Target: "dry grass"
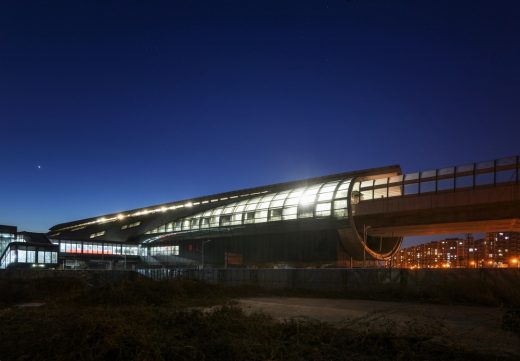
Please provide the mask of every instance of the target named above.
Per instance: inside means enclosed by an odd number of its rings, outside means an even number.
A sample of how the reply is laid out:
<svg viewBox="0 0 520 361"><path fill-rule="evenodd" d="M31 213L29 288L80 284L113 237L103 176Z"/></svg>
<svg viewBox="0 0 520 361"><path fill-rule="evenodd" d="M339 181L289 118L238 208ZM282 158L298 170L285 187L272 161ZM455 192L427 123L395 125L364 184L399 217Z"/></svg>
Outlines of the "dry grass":
<svg viewBox="0 0 520 361"><path fill-rule="evenodd" d="M337 328L322 322L304 320L277 322L264 315L258 314L247 316L238 308L225 306L216 308L209 312L161 307L125 306L120 308L106 307L63 308L55 307L28 310L6 309L0 312L4 325L0 330L0 352L3 361L16 360L244 360L430 360L440 359L459 360L489 360L489 355L480 355L455 347L444 347L431 342L431 336L414 335L398 337L387 332L375 333L354 332L351 328Z"/></svg>
<svg viewBox="0 0 520 361"><path fill-rule="evenodd" d="M81 361L100 360L285 360L470 360L508 359L475 353L456 346L445 346L435 343L431 334L412 327L409 334L398 336L389 329L375 332L364 328L361 320L359 327L335 327L326 323L309 320L295 320L279 322L263 314L246 315L237 307L230 306L231 297L251 294L251 288L232 289L191 281L174 281L156 282L140 279L94 287L83 281L70 279L56 279L4 282L0 287L6 287L0 298L0 321L0 360L77 360ZM17 308L14 303L44 300L47 304L41 308L27 309ZM205 312L201 310L213 305L222 305Z"/></svg>

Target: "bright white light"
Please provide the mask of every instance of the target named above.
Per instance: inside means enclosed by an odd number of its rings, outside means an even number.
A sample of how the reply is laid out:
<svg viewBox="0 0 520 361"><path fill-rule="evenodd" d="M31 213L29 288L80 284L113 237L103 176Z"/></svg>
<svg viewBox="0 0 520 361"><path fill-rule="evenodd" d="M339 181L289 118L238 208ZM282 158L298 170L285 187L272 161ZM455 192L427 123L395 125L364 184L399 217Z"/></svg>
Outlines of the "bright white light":
<svg viewBox="0 0 520 361"><path fill-rule="evenodd" d="M300 198L300 204L308 204L313 203L315 199L315 195L305 195Z"/></svg>
<svg viewBox="0 0 520 361"><path fill-rule="evenodd" d="M187 203L183 206L187 207L191 207L194 205L190 202Z"/></svg>
<svg viewBox="0 0 520 361"><path fill-rule="evenodd" d="M126 217L122 214L119 214L117 217L118 220L122 220Z"/></svg>

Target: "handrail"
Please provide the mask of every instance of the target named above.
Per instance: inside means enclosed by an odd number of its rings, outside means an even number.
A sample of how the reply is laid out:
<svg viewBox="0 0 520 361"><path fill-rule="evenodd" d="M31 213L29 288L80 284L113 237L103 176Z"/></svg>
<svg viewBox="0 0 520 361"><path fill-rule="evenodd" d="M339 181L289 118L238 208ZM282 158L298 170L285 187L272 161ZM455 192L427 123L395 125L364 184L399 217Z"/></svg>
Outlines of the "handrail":
<svg viewBox="0 0 520 361"><path fill-rule="evenodd" d="M460 189L495 186L499 184L514 183L518 184L520 175L520 156L513 156L495 160L437 169L396 176L365 181L360 182L359 193L359 201L365 201L383 198L396 197L411 195L429 194L446 191L454 191Z"/></svg>

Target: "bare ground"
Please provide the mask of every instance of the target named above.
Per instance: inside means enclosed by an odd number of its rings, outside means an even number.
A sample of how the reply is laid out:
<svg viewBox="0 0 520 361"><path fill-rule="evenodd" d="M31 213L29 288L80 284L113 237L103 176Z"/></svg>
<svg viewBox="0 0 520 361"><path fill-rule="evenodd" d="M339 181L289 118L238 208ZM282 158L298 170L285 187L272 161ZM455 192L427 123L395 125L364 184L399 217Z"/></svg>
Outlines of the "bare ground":
<svg viewBox="0 0 520 361"><path fill-rule="evenodd" d="M469 350L490 354L520 357L520 339L517 334L501 329L502 320L505 310L501 308L457 305L444 305L403 302L392 302L365 300L313 298L272 297L263 298L247 298L237 300L239 306L247 313L263 312L279 320L299 318L309 318L351 328L361 332L371 333L371 331L386 332L397 335L415 335L431 338L429 342L461 346Z"/></svg>

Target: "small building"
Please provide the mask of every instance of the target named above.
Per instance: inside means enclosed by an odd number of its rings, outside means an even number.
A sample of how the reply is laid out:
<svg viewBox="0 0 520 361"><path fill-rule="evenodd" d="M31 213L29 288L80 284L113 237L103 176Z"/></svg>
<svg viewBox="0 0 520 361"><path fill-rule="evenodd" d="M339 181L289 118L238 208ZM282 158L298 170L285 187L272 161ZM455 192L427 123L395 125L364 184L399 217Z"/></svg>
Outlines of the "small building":
<svg viewBox="0 0 520 361"><path fill-rule="evenodd" d="M3 250L0 257L0 269L19 267L26 267L55 268L58 264L58 247L52 243L45 235L40 233L24 232L16 233L16 227L5 228L0 227L3 236Z"/></svg>

